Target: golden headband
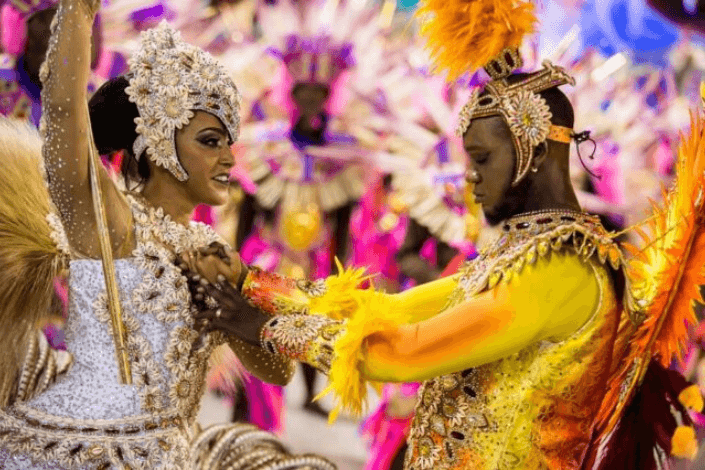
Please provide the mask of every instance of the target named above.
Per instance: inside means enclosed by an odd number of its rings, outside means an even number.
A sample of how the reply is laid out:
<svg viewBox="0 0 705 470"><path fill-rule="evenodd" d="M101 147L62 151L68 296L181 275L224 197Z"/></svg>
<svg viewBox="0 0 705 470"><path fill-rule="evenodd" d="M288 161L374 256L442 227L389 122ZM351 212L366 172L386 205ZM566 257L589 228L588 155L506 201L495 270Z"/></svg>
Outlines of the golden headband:
<svg viewBox="0 0 705 470"><path fill-rule="evenodd" d="M534 147L549 139L566 143L570 142L572 129L551 125L552 115L545 99L540 96L540 92L565 84L575 85L575 80L560 67L554 65L548 61L544 61L542 69L515 83L509 84L507 78L524 64L517 48L511 48L503 51L484 67L492 80L485 85L485 95L481 96L479 88L474 90L468 102L461 111L457 134L462 137L473 119L498 115L503 117L511 131L517 156L516 172L512 185L517 185L526 175L531 167Z"/></svg>
<svg viewBox="0 0 705 470"><path fill-rule="evenodd" d="M550 140L562 143L569 144L573 137L573 129L561 126L553 125L549 128L549 133L546 140Z"/></svg>

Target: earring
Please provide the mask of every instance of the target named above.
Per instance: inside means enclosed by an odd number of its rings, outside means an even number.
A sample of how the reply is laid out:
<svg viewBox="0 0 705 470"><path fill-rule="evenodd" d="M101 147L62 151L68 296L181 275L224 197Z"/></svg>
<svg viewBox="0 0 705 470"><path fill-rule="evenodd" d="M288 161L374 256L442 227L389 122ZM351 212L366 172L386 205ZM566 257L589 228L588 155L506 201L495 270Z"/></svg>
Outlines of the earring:
<svg viewBox="0 0 705 470"><path fill-rule="evenodd" d="M534 166L532 166L531 169L530 169L532 173L537 173L538 171L538 167Z"/></svg>

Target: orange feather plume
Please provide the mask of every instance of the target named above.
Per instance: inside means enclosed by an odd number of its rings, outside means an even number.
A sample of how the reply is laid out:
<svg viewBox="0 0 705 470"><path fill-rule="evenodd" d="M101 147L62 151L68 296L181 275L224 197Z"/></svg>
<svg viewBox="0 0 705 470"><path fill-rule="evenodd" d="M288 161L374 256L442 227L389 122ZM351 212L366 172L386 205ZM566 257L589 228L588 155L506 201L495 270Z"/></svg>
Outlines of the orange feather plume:
<svg viewBox="0 0 705 470"><path fill-rule="evenodd" d="M434 58L435 67L440 71L448 70L448 80L454 80L467 72L472 72L484 66L506 48L520 47L525 36L534 32L537 19L533 3L526 0L422 0L417 14L423 19L421 33L426 36L428 48Z"/></svg>
<svg viewBox="0 0 705 470"><path fill-rule="evenodd" d="M643 316L644 321L633 329L624 329L623 334L628 342L624 357L603 403L598 418L599 434L603 437L608 435L616 424L627 401L641 381L652 358L656 359L666 368L674 358L680 360L689 335L689 328L697 322L693 308L696 301L703 302L699 286L705 283L705 210L704 206L705 170L705 122L699 113L691 113L691 132L687 138L681 134L681 144L678 151L677 174L674 186L666 194L663 208L654 205L654 214L648 222L650 235L640 232L646 246L630 262L627 269L629 287L630 309ZM631 387L626 401L620 386L626 383Z"/></svg>

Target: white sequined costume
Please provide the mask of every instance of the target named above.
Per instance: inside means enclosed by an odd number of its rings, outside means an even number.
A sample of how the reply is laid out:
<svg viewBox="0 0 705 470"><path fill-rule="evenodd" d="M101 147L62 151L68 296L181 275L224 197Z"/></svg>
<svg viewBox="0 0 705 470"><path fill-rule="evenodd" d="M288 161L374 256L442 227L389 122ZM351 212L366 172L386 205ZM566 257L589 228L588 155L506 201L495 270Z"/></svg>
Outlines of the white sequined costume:
<svg viewBox="0 0 705 470"><path fill-rule="evenodd" d="M117 363L111 333L102 268L100 260L76 259L70 263L70 313L68 322L67 345L74 358L73 368L45 392L25 403L16 404L0 413L0 468L33 469L184 469L189 468L190 433L202 394L207 360L213 347L223 336L216 334L204 337L191 328L190 297L185 279L173 262L173 251L206 245L218 237L206 225L194 223L187 228L171 221L159 210L147 209L136 198L129 196L134 216L137 245L131 258L116 260L115 265L132 363L133 385L119 385Z"/></svg>
<svg viewBox="0 0 705 470"><path fill-rule="evenodd" d="M119 194L107 174L101 174L110 196L103 201L122 246L116 252L125 257L125 247L135 247L128 257L114 261L133 385L120 384L102 262L77 253L98 253L97 246L90 245L96 236L89 180L82 170L87 161L81 135L82 118L90 119L83 107L85 82L91 25L100 1L62 0L53 22L46 61L41 70L43 112L40 134L11 120L0 120L0 332L0 469L45 470L196 470L298 468L333 470L332 464L317 456L292 456L272 435L240 423L212 426L200 433L195 422L212 348L226 340L222 333L203 333L195 329L188 282L174 263L176 254L206 246L220 238L205 224L179 225L160 209L153 208L138 194ZM135 156L144 154L182 181L189 179L176 154L175 131L188 123L198 109L218 118L233 142L238 137L239 95L233 82L211 56L183 42L177 32L164 23L142 34L141 50L130 61L131 78L123 93L137 105ZM69 268L70 301L67 342L74 363L50 349L35 329L47 314L55 278ZM283 386L291 379L292 365L232 337L227 342L252 374ZM111 213L112 204L120 204L121 210ZM64 228L71 234L71 247Z"/></svg>

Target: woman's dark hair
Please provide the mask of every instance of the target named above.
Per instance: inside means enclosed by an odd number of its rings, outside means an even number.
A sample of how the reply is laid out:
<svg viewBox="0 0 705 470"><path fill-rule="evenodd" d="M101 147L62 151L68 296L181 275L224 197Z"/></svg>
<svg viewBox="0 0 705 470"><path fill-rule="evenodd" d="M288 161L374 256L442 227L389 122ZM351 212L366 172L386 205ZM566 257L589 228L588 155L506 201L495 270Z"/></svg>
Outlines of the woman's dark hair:
<svg viewBox="0 0 705 470"><path fill-rule="evenodd" d="M128 79L124 75L105 82L94 94L89 101L89 114L94 138L99 154L104 155L109 155L122 150L125 157L122 163L121 171L130 190L144 182L150 178L150 169L146 158L137 159L132 150L134 142L137 137L135 118L139 117L137 106L129 100L125 90L129 85Z"/></svg>

